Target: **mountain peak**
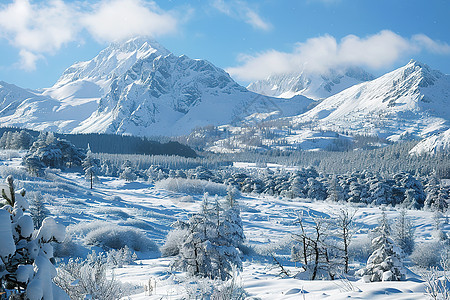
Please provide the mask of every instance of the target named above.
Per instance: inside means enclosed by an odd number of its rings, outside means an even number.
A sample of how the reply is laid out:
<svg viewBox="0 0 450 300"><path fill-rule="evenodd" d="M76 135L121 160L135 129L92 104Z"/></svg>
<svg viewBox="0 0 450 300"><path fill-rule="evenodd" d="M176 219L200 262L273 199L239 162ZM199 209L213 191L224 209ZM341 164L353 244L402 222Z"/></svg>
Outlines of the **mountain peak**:
<svg viewBox="0 0 450 300"><path fill-rule="evenodd" d="M106 92L109 86L108 82L115 77L120 76L130 69L133 64L140 59L152 56L155 57L168 55L172 53L155 41L146 37L136 37L123 42L114 42L104 49L96 56L91 60L82 62L78 62L67 68L55 85L56 88L73 82L86 80L99 83Z"/></svg>
<svg viewBox="0 0 450 300"><path fill-rule="evenodd" d="M399 69L401 75L401 79L406 80L409 78L413 80L418 80L420 81L418 85L420 87L427 87L433 85L437 80L443 76L443 75L440 71L431 69L428 65L412 59L405 66Z"/></svg>
<svg viewBox="0 0 450 300"><path fill-rule="evenodd" d="M132 52L136 51L143 52L147 52L152 49L161 54L162 55L167 55L171 52L156 41L148 37L143 36L139 36L130 39L123 42L115 42L111 43L109 47L104 50L114 50L124 52Z"/></svg>

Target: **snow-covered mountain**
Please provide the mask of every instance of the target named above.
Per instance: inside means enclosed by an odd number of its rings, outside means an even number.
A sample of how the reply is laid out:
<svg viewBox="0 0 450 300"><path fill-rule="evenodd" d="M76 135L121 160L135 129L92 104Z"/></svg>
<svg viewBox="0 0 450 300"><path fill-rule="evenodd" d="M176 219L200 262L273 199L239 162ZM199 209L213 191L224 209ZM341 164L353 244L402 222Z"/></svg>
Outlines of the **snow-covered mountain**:
<svg viewBox="0 0 450 300"><path fill-rule="evenodd" d="M143 136L188 134L193 128L200 126L234 123L244 120L248 115L289 116L304 112L312 100L300 96L290 100L266 97L249 91L232 80L228 74L205 60L191 59L186 56L176 56L156 42L143 38L136 38L123 43L114 43L100 53L90 61L76 63L67 69L53 87L37 92L20 91L24 97L16 97L15 105L0 116L3 126L13 126L64 132L94 132L121 133ZM11 87L6 87L4 94L10 94Z"/></svg>
<svg viewBox="0 0 450 300"><path fill-rule="evenodd" d="M298 127L304 124L327 130L341 131L364 135L374 135L392 140L423 138L448 129L450 124L450 76L435 70L431 70L427 65L411 60L407 65L374 80L354 86L324 100L308 112L292 118L292 125Z"/></svg>
<svg viewBox="0 0 450 300"><path fill-rule="evenodd" d="M436 134L424 139L417 144L412 150L411 148L410 154L420 155L425 154L435 154L441 152L450 152L450 129L443 132Z"/></svg>
<svg viewBox="0 0 450 300"><path fill-rule="evenodd" d="M370 148L384 145L384 138L393 141L417 139L422 139L444 131L450 128L450 76L431 69L426 65L415 61L410 61L407 65L371 81L360 83L332 96L315 103L310 110L297 116L279 119L264 123L264 127L250 130L244 127L235 127L230 131L233 135L222 135L218 141L208 145L211 150L223 152L231 150L223 149L223 145L233 145L233 151L240 151L240 149L253 148L254 140L259 140L259 147L268 148L315 150L325 149L340 150L347 150L353 147L365 147ZM253 141L252 145L245 143L249 140ZM253 134L252 139L248 138L249 134Z"/></svg>
<svg viewBox="0 0 450 300"><path fill-rule="evenodd" d="M341 70L331 70L325 74L319 74L310 72L303 70L298 73L273 75L264 80L257 81L250 84L247 88L257 93L269 96L283 98L290 98L297 95L302 95L315 100L326 98L342 91L356 84L374 79L374 76L368 73L362 69L357 67L352 67Z"/></svg>

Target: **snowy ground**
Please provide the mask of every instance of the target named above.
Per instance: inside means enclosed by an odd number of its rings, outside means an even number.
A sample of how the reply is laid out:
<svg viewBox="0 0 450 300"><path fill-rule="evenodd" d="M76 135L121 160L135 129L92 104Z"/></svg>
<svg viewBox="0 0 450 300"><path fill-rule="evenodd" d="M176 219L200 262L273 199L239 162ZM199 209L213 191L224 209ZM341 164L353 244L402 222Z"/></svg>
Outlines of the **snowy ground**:
<svg viewBox="0 0 450 300"><path fill-rule="evenodd" d="M259 254L244 256L244 268L237 281L245 290L250 299L425 299L425 286L417 275L410 273L406 281L400 282L365 283L353 277L332 281L321 280L310 281L293 278L282 278L278 276L279 270L274 267L272 259L266 254L279 251L288 242L291 233L295 233L298 228L294 223L297 215L303 211L332 216L343 204L302 200L293 201L275 197L252 195L244 195L239 199L241 206L245 233L249 244ZM51 201L47 207L58 220L67 226L83 222L105 221L123 226L134 226L144 230L146 235L155 241L159 246L163 245L171 224L178 219L187 220L189 214L198 210L202 195L191 195L194 201L186 202L185 194L179 194L155 188L152 184L141 182L128 182L114 178L102 177L100 182L91 191L83 177L79 173L49 172L47 179L33 180L20 179L20 184L31 190L39 190L44 194L52 194ZM150 279L154 288L151 297L148 292L132 295L130 299L179 299L187 296L190 284L177 284L184 274L169 272L170 258L162 258L156 252L138 253L139 259L137 264L114 270L115 278L121 281L146 286ZM356 224L358 231L354 240L363 240L370 229L377 225L380 214L380 208L360 206L356 208ZM432 223L432 212L408 211L416 230L417 241L431 239ZM287 258L287 252L284 259L282 250L279 255L293 275L297 269ZM20 158L1 162L12 168L19 168ZM387 215L392 220L398 215L398 211L387 208ZM2 167L2 176L10 169ZM353 268L357 268L359 263L354 263ZM446 230L450 229L448 224Z"/></svg>

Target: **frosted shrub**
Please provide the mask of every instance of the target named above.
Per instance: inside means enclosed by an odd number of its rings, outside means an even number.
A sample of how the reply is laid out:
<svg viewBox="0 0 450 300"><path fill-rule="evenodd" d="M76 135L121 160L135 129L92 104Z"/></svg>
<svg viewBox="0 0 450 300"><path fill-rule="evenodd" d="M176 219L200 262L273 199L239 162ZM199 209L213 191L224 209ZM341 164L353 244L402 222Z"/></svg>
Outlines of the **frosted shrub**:
<svg viewBox="0 0 450 300"><path fill-rule="evenodd" d="M425 268L438 266L440 260L443 247L442 243L435 241L431 242L426 242L417 244L414 250L410 256L411 261L417 265Z"/></svg>
<svg viewBox="0 0 450 300"><path fill-rule="evenodd" d="M137 261L137 256L135 252L132 252L126 245L125 247L118 250L113 249L107 252L106 257L107 265L111 267L116 267L120 268L124 266L124 265L128 265L133 264L136 259Z"/></svg>
<svg viewBox="0 0 450 300"><path fill-rule="evenodd" d="M25 180L27 180L29 177L27 173L24 169L11 167L5 166L0 166L0 177L5 178L9 176L11 176L16 179Z"/></svg>
<svg viewBox="0 0 450 300"><path fill-rule="evenodd" d="M233 277L226 281L213 280L206 278L198 279L197 281L185 283L184 286L187 292L188 299L206 299L217 300L230 299L237 300L246 299L247 295L240 281L238 281L239 277L237 272L235 272Z"/></svg>
<svg viewBox="0 0 450 300"><path fill-rule="evenodd" d="M200 195L206 192L211 195L215 195L224 196L227 194L227 186L224 184L217 183L209 181L196 179L172 178L168 178L157 182L155 185L157 188L169 190L178 193L195 194Z"/></svg>
<svg viewBox="0 0 450 300"><path fill-rule="evenodd" d="M150 251L158 251L157 245L144 234L144 232L138 229L126 226L119 226L119 225L103 221L95 221L97 222L81 223L71 227L69 232L77 235L81 235L85 244L99 246L105 249L120 249L126 246L135 251L141 251L145 252Z"/></svg>
<svg viewBox="0 0 450 300"><path fill-rule="evenodd" d="M107 279L107 260L103 254L97 255L94 251L88 255L86 261L79 258L74 259L72 258L66 263L60 264L55 282L69 295L71 300L93 299L102 300L119 299L124 296L126 296L126 292L122 285L114 279L113 275L111 279Z"/></svg>
<svg viewBox="0 0 450 300"><path fill-rule="evenodd" d="M166 257L178 255L180 247L187 233L187 229L176 229L171 231L170 231L167 236L165 244L161 247L161 254Z"/></svg>

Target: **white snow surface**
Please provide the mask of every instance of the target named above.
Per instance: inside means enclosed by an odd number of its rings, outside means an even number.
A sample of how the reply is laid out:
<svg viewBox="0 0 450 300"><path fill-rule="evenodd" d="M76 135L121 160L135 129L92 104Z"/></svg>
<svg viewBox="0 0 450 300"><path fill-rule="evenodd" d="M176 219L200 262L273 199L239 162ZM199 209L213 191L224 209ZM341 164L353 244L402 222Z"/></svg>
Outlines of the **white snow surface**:
<svg viewBox="0 0 450 300"><path fill-rule="evenodd" d="M170 224L179 219L186 221L190 215L200 209L202 195L177 193L158 188L145 182L127 182L118 178L100 177L100 181L92 191L81 173L49 173L51 180L44 180L21 181L28 190L39 190L43 193L50 193L52 201L47 205L53 215L58 216L58 221L70 227L79 224L86 224L85 231L89 228L88 224L101 221L118 226L140 228L144 235L154 240L159 246L163 244L170 229ZM257 256L244 256L243 271L237 279L237 283L243 287L251 299L346 299L350 298L378 300L385 299L425 299L425 285L418 275L408 272L406 281L365 283L357 278L349 277L349 281L343 280L330 281L326 280L309 281L297 278L282 278L277 275L279 270L273 267L271 260ZM292 200L279 197L252 195L242 195L239 200L247 244L259 253L267 254L287 244L291 234L300 230L295 222L299 212L310 212L316 215L331 216L345 204L296 199ZM170 258L162 258L158 253L138 253L139 259L136 264L114 269L114 277L120 281L142 286L147 285L150 279L155 288L151 295L143 291L133 295L125 299L185 299L195 280L189 279L182 284L186 274L178 272L169 272ZM354 241L366 239L369 230L377 226L381 213L380 207L356 206L355 222L358 229ZM416 231L416 241L432 240L433 222L433 213L428 211L407 210ZM389 221L398 216L399 211L393 208L387 208L386 213ZM293 272L299 269L292 263L285 261L286 267ZM20 159L15 159L12 163L4 162L11 167L19 167ZM362 266L360 262L352 262L351 267L357 270ZM251 164L239 163L238 167L258 167ZM75 234L72 239L77 242L81 242ZM190 196L191 201L185 202L186 196ZM444 230L450 230L450 225L445 225ZM279 165L268 165L272 168L279 168Z"/></svg>
<svg viewBox="0 0 450 300"><path fill-rule="evenodd" d="M13 239L10 213L6 210L2 209L0 209L0 242L1 240L0 247L0 257L4 258L9 257L9 256L14 254L16 250L16 247Z"/></svg>

